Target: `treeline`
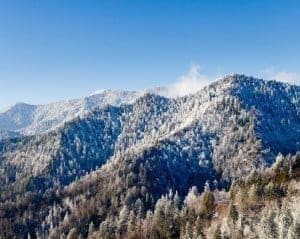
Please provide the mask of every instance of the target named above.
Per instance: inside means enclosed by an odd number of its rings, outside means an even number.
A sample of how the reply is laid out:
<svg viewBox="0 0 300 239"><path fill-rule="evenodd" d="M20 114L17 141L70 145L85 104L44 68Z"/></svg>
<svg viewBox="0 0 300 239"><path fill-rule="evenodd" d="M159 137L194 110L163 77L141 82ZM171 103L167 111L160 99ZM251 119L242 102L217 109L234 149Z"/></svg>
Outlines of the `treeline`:
<svg viewBox="0 0 300 239"><path fill-rule="evenodd" d="M84 231L79 228L74 228L69 231L66 238L128 238L132 239L151 238L175 238L187 239L194 238L275 238L300 238L300 212L296 209L300 196L298 189L298 182L300 174L300 152L293 156L289 155L285 156L278 155L272 167L265 170L254 170L246 179L233 181L229 191L211 189L207 183L201 194L196 187L192 187L185 197L181 199L178 193L169 192L157 201L153 210L144 210L143 204L140 199L136 200L131 208L124 205L117 215L108 215L99 225L95 220L89 223Z"/></svg>

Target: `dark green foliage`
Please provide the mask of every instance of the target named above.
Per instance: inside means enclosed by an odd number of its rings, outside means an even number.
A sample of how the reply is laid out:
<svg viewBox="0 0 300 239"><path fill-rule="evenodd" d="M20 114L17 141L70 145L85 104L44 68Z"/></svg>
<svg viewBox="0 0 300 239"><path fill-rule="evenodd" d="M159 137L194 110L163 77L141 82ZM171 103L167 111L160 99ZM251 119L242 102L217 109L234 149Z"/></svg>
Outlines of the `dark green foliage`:
<svg viewBox="0 0 300 239"><path fill-rule="evenodd" d="M203 216L208 218L212 217L214 210L214 198L212 192L209 190L207 190L203 193L202 198L203 196L201 208L201 212Z"/></svg>
<svg viewBox="0 0 300 239"><path fill-rule="evenodd" d="M214 234L214 239L222 239L221 231L221 227L222 226L218 225L216 230Z"/></svg>
<svg viewBox="0 0 300 239"><path fill-rule="evenodd" d="M230 216L234 223L235 224L238 219L239 215L238 211L235 205L233 204L231 204L230 207Z"/></svg>
<svg viewBox="0 0 300 239"><path fill-rule="evenodd" d="M179 238L180 232L180 221L178 205L177 206L176 202L172 196L171 197L162 197L158 202L156 205L154 212L153 222L152 229L151 238L174 239Z"/></svg>

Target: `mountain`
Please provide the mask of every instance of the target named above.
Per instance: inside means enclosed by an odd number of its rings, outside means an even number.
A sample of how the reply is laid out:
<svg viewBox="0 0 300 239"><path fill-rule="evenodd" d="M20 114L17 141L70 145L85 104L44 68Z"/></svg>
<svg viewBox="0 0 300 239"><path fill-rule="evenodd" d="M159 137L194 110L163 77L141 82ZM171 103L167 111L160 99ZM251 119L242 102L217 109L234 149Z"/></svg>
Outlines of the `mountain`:
<svg viewBox="0 0 300 239"><path fill-rule="evenodd" d="M228 220L245 215L249 215L250 226L254 225L251 212L254 208L242 209L240 200L244 199L240 194L247 192L253 185L263 192L259 195L279 203L279 200L287 200L288 190L293 200L300 200L298 190L298 160L300 149L300 87L273 81L266 81L242 75L229 75L191 95L177 98L167 98L153 94L147 93L131 102L119 105L101 105L45 133L4 139L0 143L0 230L4 238L33 236L55 238L80 234L85 237L94 238L192 238L197 237L225 233L236 233L236 227L230 224L221 224L220 220ZM249 228L249 235L256 235L256 228ZM300 220L299 216L292 215L293 220ZM287 207L293 207L295 203L287 203ZM231 204L239 206L232 210ZM282 215L279 207L277 217ZM256 187L258 178L261 185ZM212 225L227 227L222 229ZM230 194L239 196L230 198ZM263 203L259 198L255 202ZM231 219L227 215L230 211Z"/></svg>
<svg viewBox="0 0 300 239"><path fill-rule="evenodd" d="M23 103L18 103L11 107L1 112L0 113L0 131L4 132L0 134L0 138L4 138L8 136L14 137L16 134L29 135L39 134L51 131L66 122L71 120L76 117L84 114L98 107L101 107L109 104L110 105L118 106L124 103L128 103L133 102L136 98L140 96L140 92L130 91L111 91L107 90L84 98L57 102L45 105L31 105Z"/></svg>

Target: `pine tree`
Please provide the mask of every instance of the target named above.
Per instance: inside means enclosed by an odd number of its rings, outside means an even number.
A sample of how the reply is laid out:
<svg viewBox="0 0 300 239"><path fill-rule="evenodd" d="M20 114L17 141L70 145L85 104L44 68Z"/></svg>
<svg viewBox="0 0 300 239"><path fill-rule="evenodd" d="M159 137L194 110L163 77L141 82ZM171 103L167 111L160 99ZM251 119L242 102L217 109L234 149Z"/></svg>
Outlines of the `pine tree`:
<svg viewBox="0 0 300 239"><path fill-rule="evenodd" d="M121 210L119 214L119 217L117 227L118 233L120 236L124 234L125 233L127 229L127 225L129 217L129 212L126 205L121 209Z"/></svg>
<svg viewBox="0 0 300 239"><path fill-rule="evenodd" d="M234 227L239 217L239 214L237 209L235 205L233 204L231 204L230 207L230 216L234 224Z"/></svg>
<svg viewBox="0 0 300 239"><path fill-rule="evenodd" d="M130 239L135 239L136 237L136 230L137 232L136 223L136 216L133 210L131 210L129 214L129 218L127 232L127 238Z"/></svg>
<svg viewBox="0 0 300 239"><path fill-rule="evenodd" d="M95 231L95 227L93 221L91 221L90 225L89 223L88 235L90 235Z"/></svg>
<svg viewBox="0 0 300 239"><path fill-rule="evenodd" d="M66 239L78 239L79 235L77 229L76 228L72 228L69 232Z"/></svg>

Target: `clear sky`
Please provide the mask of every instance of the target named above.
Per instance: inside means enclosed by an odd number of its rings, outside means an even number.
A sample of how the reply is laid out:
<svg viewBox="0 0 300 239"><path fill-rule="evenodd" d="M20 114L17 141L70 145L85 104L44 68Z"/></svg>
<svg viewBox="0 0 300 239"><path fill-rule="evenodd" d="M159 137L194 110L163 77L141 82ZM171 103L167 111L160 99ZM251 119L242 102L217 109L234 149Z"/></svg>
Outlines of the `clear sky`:
<svg viewBox="0 0 300 239"><path fill-rule="evenodd" d="M170 84L187 71L192 64L199 64L204 75L212 76L236 72L260 76L263 72L288 78L298 76L300 60L300 1L262 0L217 1L153 0L149 1L81 0L29 0L25 1L3 0L0 5L0 108L16 102L43 103L88 95L98 89L141 89Z"/></svg>

